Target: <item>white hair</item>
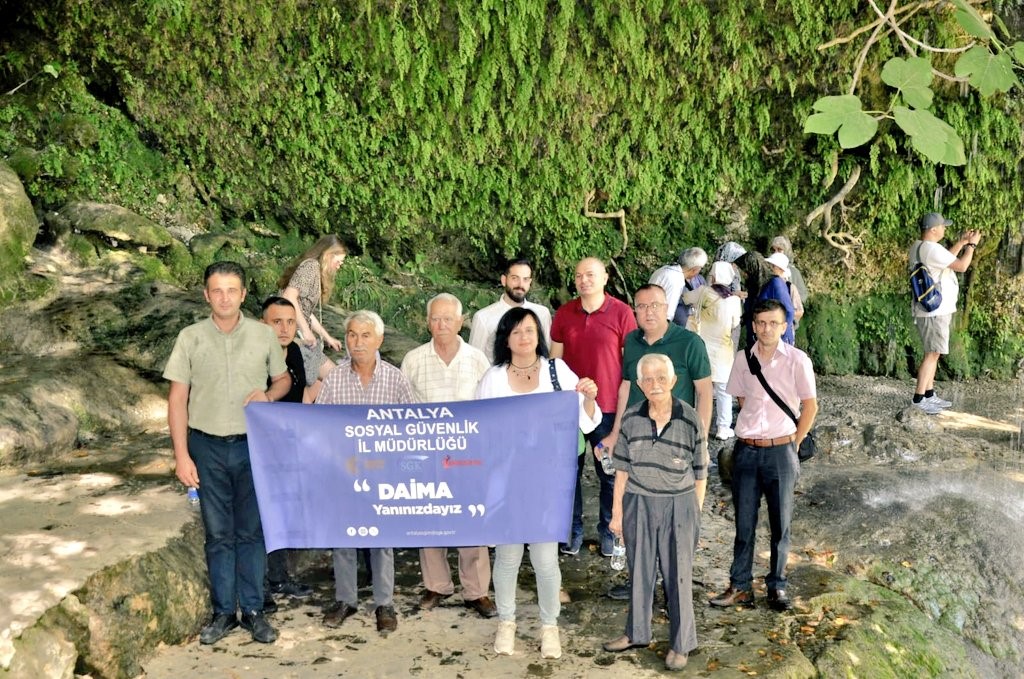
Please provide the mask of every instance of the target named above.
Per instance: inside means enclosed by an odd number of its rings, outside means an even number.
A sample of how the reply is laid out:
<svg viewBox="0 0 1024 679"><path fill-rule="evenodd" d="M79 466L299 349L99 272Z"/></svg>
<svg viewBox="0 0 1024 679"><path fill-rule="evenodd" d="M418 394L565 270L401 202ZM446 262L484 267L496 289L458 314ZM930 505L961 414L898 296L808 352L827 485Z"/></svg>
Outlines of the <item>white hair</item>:
<svg viewBox="0 0 1024 679"><path fill-rule="evenodd" d="M669 356L658 353L650 353L642 356L637 363L637 378L642 377L643 369L649 364L662 364L666 369L668 375L675 375L674 366Z"/></svg>
<svg viewBox="0 0 1024 679"><path fill-rule="evenodd" d="M448 302L454 304L456 308L456 316L461 318L463 309L461 301L455 296L449 293L442 292L429 300L426 305L426 311L428 320L431 314L431 307L437 302Z"/></svg>
<svg viewBox="0 0 1024 679"><path fill-rule="evenodd" d="M384 333L384 323L381 317L375 312L368 310L359 310L349 315L346 319L344 326L347 333L352 323L369 323L373 325L375 333L379 337L383 337Z"/></svg>
<svg viewBox="0 0 1024 679"><path fill-rule="evenodd" d="M678 262L684 270L695 268L702 268L708 263L708 255L704 250L698 247L693 247L685 250L679 255Z"/></svg>

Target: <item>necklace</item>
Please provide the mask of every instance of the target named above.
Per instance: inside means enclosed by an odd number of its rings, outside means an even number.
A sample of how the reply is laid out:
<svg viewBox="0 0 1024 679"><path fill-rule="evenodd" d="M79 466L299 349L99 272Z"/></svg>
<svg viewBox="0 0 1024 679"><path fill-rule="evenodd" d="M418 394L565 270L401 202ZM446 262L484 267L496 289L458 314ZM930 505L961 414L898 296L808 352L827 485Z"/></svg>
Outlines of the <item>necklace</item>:
<svg viewBox="0 0 1024 679"><path fill-rule="evenodd" d="M528 380L532 380L532 374L539 364L540 358L539 355L534 362L528 366L516 366L510 359L509 366L509 371L515 376L521 378L525 378Z"/></svg>

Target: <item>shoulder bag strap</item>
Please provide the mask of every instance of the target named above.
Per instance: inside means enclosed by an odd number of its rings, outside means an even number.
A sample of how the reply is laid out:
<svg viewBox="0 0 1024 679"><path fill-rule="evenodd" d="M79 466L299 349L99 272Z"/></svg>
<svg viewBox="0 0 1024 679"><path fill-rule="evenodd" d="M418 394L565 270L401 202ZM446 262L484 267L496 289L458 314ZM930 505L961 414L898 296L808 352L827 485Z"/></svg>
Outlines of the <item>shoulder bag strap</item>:
<svg viewBox="0 0 1024 679"><path fill-rule="evenodd" d="M751 349L746 349L745 354L750 372L755 375L766 392L773 401L798 425L799 421L792 410L767 383L762 372L760 363L753 355Z"/></svg>
<svg viewBox="0 0 1024 679"><path fill-rule="evenodd" d="M555 360L549 358L548 363L551 383L554 391L560 391L562 390L557 376Z"/></svg>

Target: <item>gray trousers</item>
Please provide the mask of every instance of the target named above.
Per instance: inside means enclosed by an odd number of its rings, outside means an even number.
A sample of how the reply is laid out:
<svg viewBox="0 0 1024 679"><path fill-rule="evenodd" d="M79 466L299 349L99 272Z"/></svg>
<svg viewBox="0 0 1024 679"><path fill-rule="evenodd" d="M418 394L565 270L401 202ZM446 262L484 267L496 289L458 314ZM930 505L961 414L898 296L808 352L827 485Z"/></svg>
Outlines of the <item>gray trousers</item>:
<svg viewBox="0 0 1024 679"><path fill-rule="evenodd" d="M694 492L671 496L645 496L627 492L623 499L623 531L628 567L631 577L631 597L625 632L633 644L646 644L652 640L651 624L654 592L659 562L670 623L670 648L677 653L685 655L698 646L692 598L692 576L694 552L699 534L699 514Z"/></svg>
<svg viewBox="0 0 1024 679"><path fill-rule="evenodd" d="M358 550L354 548L334 548L332 553L335 583L335 600L357 608L358 601L357 568L357 556ZM373 600L375 607L392 605L394 589L394 557L392 548L369 548L372 574Z"/></svg>

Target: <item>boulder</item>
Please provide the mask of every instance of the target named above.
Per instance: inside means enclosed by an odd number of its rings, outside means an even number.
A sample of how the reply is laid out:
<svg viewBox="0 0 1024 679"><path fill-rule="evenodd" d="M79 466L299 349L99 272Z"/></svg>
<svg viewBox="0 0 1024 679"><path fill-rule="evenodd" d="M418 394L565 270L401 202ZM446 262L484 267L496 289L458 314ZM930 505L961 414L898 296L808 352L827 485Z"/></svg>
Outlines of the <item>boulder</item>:
<svg viewBox="0 0 1024 679"><path fill-rule="evenodd" d="M113 246L126 245L137 247L164 248L171 244L172 238L164 228L152 221L120 206L86 201L68 203L57 213L48 217L47 223L55 234L65 234L72 229L80 232L98 235Z"/></svg>
<svg viewBox="0 0 1024 679"><path fill-rule="evenodd" d="M23 260L34 241L39 230L39 224L35 216L32 205L17 174L5 163L0 160L0 278L6 277L25 268Z"/></svg>

